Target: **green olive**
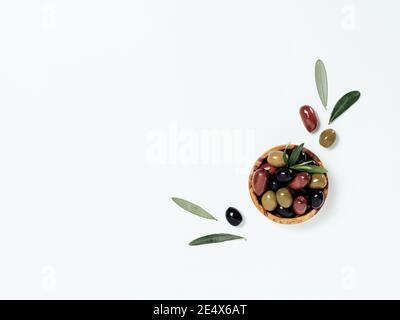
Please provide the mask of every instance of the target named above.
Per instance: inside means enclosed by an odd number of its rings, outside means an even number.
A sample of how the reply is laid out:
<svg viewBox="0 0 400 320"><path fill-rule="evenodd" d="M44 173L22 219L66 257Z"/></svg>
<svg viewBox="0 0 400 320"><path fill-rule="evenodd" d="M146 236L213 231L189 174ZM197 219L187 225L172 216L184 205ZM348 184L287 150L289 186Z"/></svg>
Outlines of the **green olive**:
<svg viewBox="0 0 400 320"><path fill-rule="evenodd" d="M283 158L283 152L281 151L271 151L268 155L267 162L271 165L278 168L280 167L284 167L286 165Z"/></svg>
<svg viewBox="0 0 400 320"><path fill-rule="evenodd" d="M287 188L281 188L277 190L276 196L278 204L284 208L288 208L292 205L293 199L292 195L289 189Z"/></svg>
<svg viewBox="0 0 400 320"><path fill-rule="evenodd" d="M327 183L327 179L325 174L318 173L314 173L311 177L311 181L309 185L309 188L314 189L322 189L326 187Z"/></svg>
<svg viewBox="0 0 400 320"><path fill-rule="evenodd" d="M331 129L325 129L320 135L319 141L320 145L326 148L328 148L333 145L336 140L336 134L335 130Z"/></svg>
<svg viewBox="0 0 400 320"><path fill-rule="evenodd" d="M274 192L270 190L264 193L261 199L262 207L268 211L274 211L277 206L277 201L276 196Z"/></svg>

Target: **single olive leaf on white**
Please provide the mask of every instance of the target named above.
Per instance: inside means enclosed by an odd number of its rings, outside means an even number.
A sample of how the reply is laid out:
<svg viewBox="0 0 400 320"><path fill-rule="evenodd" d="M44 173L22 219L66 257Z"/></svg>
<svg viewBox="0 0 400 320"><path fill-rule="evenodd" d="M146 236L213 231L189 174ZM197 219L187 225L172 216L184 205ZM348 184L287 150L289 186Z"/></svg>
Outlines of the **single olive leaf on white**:
<svg viewBox="0 0 400 320"><path fill-rule="evenodd" d="M246 238L236 235L223 233L219 233L217 234L212 234L204 236L201 237L193 240L188 244L192 246L193 246L216 243L228 241L241 239L246 240Z"/></svg>
<svg viewBox="0 0 400 320"><path fill-rule="evenodd" d="M347 110L356 102L357 102L360 97L360 92L358 91L352 91L347 93L342 97L340 98L333 109L329 120L329 124L330 124Z"/></svg>
<svg viewBox="0 0 400 320"><path fill-rule="evenodd" d="M217 220L217 219L205 210L199 206L191 202L190 201L175 197L172 197L172 199L178 206L187 211L193 214L201 217L204 218L212 220Z"/></svg>
<svg viewBox="0 0 400 320"><path fill-rule="evenodd" d="M325 66L323 62L320 59L316 61L315 68L315 79L318 93L321 101L326 110L327 109L328 93L328 87L327 74Z"/></svg>

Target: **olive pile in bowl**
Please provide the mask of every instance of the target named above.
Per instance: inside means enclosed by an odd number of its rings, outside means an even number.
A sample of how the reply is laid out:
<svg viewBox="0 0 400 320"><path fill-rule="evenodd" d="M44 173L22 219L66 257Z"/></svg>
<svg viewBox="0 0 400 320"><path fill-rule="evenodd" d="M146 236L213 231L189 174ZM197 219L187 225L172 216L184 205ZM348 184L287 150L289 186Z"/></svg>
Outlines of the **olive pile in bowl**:
<svg viewBox="0 0 400 320"><path fill-rule="evenodd" d="M293 224L303 222L314 216L321 209L328 194L328 180L327 171L318 157L309 150L300 145L290 145L277 146L264 153L256 162L252 169L249 179L249 189L251 197L256 207L266 216L270 219L276 222L286 224Z"/></svg>

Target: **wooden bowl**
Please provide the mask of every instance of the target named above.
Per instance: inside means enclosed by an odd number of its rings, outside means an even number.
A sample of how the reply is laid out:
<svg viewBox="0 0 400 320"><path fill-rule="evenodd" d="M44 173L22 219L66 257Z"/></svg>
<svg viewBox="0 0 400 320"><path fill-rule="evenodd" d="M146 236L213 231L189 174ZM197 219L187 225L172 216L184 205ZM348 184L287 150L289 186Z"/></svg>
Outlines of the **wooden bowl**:
<svg viewBox="0 0 400 320"><path fill-rule="evenodd" d="M253 190L252 185L252 178L254 173L265 161L269 153L273 151L284 151L287 145L281 145L270 149L264 153L261 157L258 158L251 171L249 178L249 190L251 198L254 204L259 211L272 221L283 224L295 224L300 223L306 221L310 219L317 214L324 204L318 209L313 209L303 215L292 218L286 218L278 216L264 209L260 201L257 196ZM315 161L319 166L323 167L321 160L312 152L306 148L303 148L303 150L307 155L311 159ZM329 185L328 174L326 175L328 182L327 186L323 189L324 197L324 203L328 195L328 189ZM291 144L286 149L290 150L294 149L297 145Z"/></svg>

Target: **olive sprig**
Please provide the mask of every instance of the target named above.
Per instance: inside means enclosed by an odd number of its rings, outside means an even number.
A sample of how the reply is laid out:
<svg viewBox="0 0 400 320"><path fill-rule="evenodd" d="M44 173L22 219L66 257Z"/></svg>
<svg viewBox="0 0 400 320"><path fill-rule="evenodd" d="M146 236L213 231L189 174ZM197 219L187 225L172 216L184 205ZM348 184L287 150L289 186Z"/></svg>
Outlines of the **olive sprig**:
<svg viewBox="0 0 400 320"><path fill-rule="evenodd" d="M298 160L303 149L304 145L304 143L303 143L299 145L292 151L292 152L288 160L287 165L290 167L294 165Z"/></svg>
<svg viewBox="0 0 400 320"><path fill-rule="evenodd" d="M301 144L297 146L296 147L292 152L290 156L288 156L287 151L288 147L290 143L288 143L285 148L283 152L283 159L285 163L288 167L290 167L296 163L303 149L304 143Z"/></svg>
<svg viewBox="0 0 400 320"><path fill-rule="evenodd" d="M287 144L285 148L283 153L283 157L284 161L288 167L294 170L299 171L311 173L325 173L329 172L324 168L316 165L310 165L314 161L313 160L302 162L304 163L296 164L303 150L304 144L303 142L302 144L298 145L292 152L290 156L290 158L287 154L287 149L289 144Z"/></svg>

